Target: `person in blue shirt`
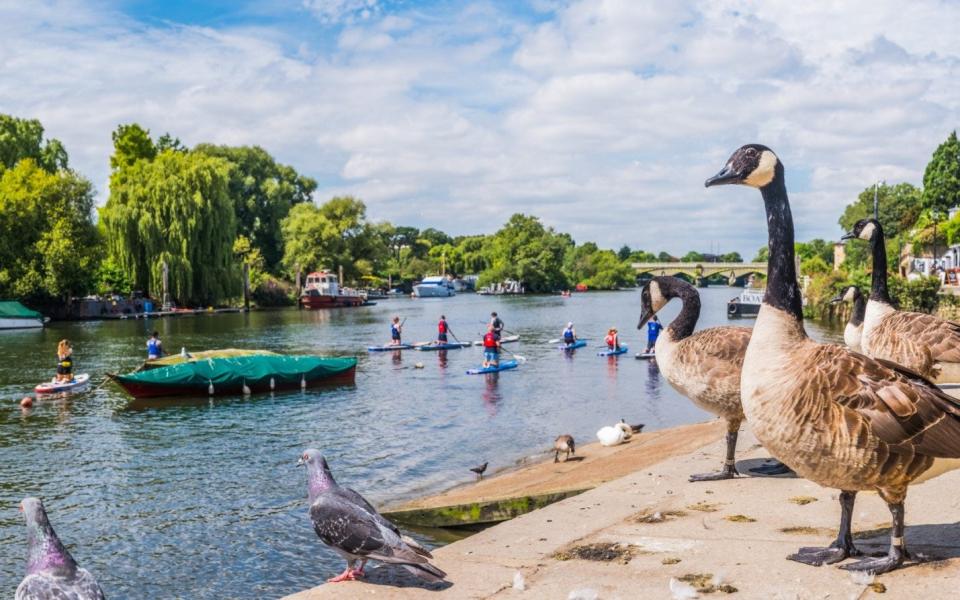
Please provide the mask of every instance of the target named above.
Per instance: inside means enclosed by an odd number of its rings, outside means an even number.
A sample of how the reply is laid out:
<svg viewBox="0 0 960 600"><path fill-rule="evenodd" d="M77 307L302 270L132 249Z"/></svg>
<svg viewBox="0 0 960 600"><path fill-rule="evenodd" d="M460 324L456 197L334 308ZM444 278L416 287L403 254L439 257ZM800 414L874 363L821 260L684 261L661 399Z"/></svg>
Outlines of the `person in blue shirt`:
<svg viewBox="0 0 960 600"><path fill-rule="evenodd" d="M565 344L565 345L569 346L575 343L577 339L573 322L569 322L566 327L563 331L562 338Z"/></svg>
<svg viewBox="0 0 960 600"><path fill-rule="evenodd" d="M391 326L391 341L390 345L401 345L402 324L399 317L395 316L392 321Z"/></svg>
<svg viewBox="0 0 960 600"><path fill-rule="evenodd" d="M159 338L158 332L154 331L146 343L147 352L148 356L148 360L155 360L161 358L163 354L162 342Z"/></svg>
<svg viewBox="0 0 960 600"><path fill-rule="evenodd" d="M655 352L655 345L658 337L663 327L656 315L647 323L648 331L648 344L645 353L650 353Z"/></svg>

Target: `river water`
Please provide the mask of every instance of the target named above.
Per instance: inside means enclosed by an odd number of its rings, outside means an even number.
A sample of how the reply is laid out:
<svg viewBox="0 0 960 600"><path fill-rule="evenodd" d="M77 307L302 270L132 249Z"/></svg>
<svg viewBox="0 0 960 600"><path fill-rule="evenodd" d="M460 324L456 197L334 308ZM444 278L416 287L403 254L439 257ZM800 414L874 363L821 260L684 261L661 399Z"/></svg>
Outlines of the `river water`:
<svg viewBox="0 0 960 600"><path fill-rule="evenodd" d="M632 358L645 342L645 333L636 331L640 297L636 291L578 294L571 298L458 296L450 299L390 299L371 307L315 312L290 310L160 319L53 324L42 331L0 331L0 597L11 597L23 575L26 531L17 507L23 496L42 497L56 530L80 564L94 573L111 598L273 598L319 584L344 566L316 537L308 520L304 472L294 467L302 449L315 446L325 453L338 479L378 505L472 480L469 467L489 460L491 473L527 458L544 456L559 433L571 433L581 444L595 440L595 431L622 418L653 430L711 418L675 392L659 375L655 363ZM21 411L17 401L54 371L56 342L65 336L74 343L77 368L99 382L105 372L132 370L142 362L147 334L157 328L169 352L229 347L360 357L355 387L136 406L113 384L65 399L40 401L31 411ZM467 376L464 372L482 361L478 347L439 353L409 351L366 355L365 346L387 342L391 316L405 318L404 341L431 340L442 312L460 340L476 340L492 309L523 339L507 348L529 359L520 369L490 376ZM608 326L617 326L631 351L619 358L598 357L593 344L568 357L548 343L572 319L580 335L599 343ZM725 304L738 290L717 287L701 290L703 305L700 327L726 324ZM839 342L841 334L807 323L813 337ZM680 303L671 303L660 315L665 324L676 315ZM441 540L420 532L419 538L435 545Z"/></svg>

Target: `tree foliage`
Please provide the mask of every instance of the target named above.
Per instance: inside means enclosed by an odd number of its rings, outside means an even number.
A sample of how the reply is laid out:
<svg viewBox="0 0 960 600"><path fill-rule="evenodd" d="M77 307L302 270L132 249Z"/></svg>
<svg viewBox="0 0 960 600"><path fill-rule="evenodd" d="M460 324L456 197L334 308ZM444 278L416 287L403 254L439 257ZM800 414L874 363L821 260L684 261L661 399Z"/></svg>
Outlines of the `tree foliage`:
<svg viewBox="0 0 960 600"><path fill-rule="evenodd" d="M512 279L521 282L529 292L549 292L568 287L568 282L562 268L567 250L575 245L569 235L556 233L552 228L545 228L538 218L517 213L513 215L503 227L495 233L489 241L488 254L491 266L481 274L479 283L483 285Z"/></svg>
<svg viewBox="0 0 960 600"><path fill-rule="evenodd" d="M169 289L174 299L183 304L214 304L240 293L240 277L233 251L236 229L233 205L228 193L230 163L202 153L166 150L158 154L148 151L153 145L138 126L122 126L114 136L117 145L110 164L116 166L111 181L110 198L99 214L107 235L110 257L130 274L135 287L159 298L162 293L163 263L169 268Z"/></svg>
<svg viewBox="0 0 960 600"><path fill-rule="evenodd" d="M32 158L20 159L12 168L4 170L0 179L0 265L0 297L14 297L43 302L58 298L66 301L71 295L88 293L99 263L101 246L92 220L93 192L90 182L68 170L62 170L52 173L42 167Z"/></svg>
<svg viewBox="0 0 960 600"><path fill-rule="evenodd" d="M257 146L232 147L207 144L195 146L194 151L226 160L233 165L229 176L228 193L234 204L238 234L246 237L252 248L256 248L263 257L265 270L275 273L283 256L283 243L281 223L295 205L310 201L317 185L315 180L301 175L292 167L278 163L264 149Z"/></svg>
<svg viewBox="0 0 960 600"><path fill-rule="evenodd" d="M61 141L54 139L43 140L44 129L39 120L23 119L0 113L0 174L6 169L12 168L20 161L26 159L32 159L37 166L51 173L68 168L68 155Z"/></svg>
<svg viewBox="0 0 960 600"><path fill-rule="evenodd" d="M938 213L938 217L942 219L948 209L960 204L960 144L955 130L948 137L935 151L925 170L923 180L923 206Z"/></svg>

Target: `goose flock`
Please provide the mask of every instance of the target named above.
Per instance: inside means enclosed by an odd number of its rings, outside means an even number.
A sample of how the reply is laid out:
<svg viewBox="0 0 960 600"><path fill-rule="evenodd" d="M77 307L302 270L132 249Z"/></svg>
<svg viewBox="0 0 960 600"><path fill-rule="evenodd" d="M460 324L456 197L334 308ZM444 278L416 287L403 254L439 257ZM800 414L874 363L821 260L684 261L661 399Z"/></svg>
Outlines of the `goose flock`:
<svg viewBox="0 0 960 600"><path fill-rule="evenodd" d="M729 368L717 370L716 378L702 377L699 390L685 383L679 389L695 401L729 420L738 418L736 408L722 414L720 401L705 402L707 388L718 398L729 394L729 374L740 368L739 397L743 417L761 443L775 457L806 479L840 490L841 519L837 539L826 548L802 548L787 558L811 565L831 564L862 555L853 542L851 524L856 493L875 490L888 505L892 523L888 554L842 565L847 570L883 573L900 567L907 555L904 542L904 502L910 485L960 466L960 404L933 384L929 377L950 375L960 362L959 326L928 315L895 311L887 292L885 252L880 224L870 219L858 223L852 235L870 241L874 259L872 289L866 306L859 343L864 355L844 346L814 342L804 329L795 259L793 222L784 179L784 166L775 153L764 145L748 144L735 151L721 171L704 182L706 187L736 184L760 189L768 224L768 283L759 314L739 366L733 357ZM673 385L671 371L685 369L684 377L696 377L684 352L696 344L690 312L665 338L662 368ZM644 314L667 302L663 282L655 282L644 293ZM742 345L743 334L732 328L708 335L722 337L712 345ZM846 341L853 347L858 340L852 334ZM856 292L843 295L856 303ZM728 461L733 454L728 436ZM904 365L896 360L917 361ZM703 362L714 360L708 353Z"/></svg>

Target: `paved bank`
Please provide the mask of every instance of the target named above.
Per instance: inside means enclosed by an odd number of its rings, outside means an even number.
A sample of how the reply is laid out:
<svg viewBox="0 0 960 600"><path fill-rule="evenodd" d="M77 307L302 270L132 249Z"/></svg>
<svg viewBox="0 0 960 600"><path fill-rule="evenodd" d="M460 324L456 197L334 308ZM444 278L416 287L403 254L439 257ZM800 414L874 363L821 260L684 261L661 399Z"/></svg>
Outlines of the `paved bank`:
<svg viewBox="0 0 960 600"><path fill-rule="evenodd" d="M385 567L370 569L367 581L327 585L287 597L291 600L317 600L331 598L568 598L575 590L585 590L582 598L671 598L671 579L689 578L702 589L721 588L700 597L753 599L874 598L946 599L960 596L960 470L911 489L907 502L907 547L928 561L871 580L831 567L813 568L783 559L801 546L827 545L832 541L839 519L837 492L797 478L742 478L732 481L689 484L686 475L718 468L724 445L716 441L692 453L668 459L552 505L501 524L435 551L435 563L449 574L450 585L442 589L423 589L400 569ZM886 551L890 513L875 494L860 494L854 514L854 528L865 551ZM748 432L741 433L739 469L744 472L767 456ZM512 587L519 572L525 590ZM318 583L333 573L317 573Z"/></svg>

